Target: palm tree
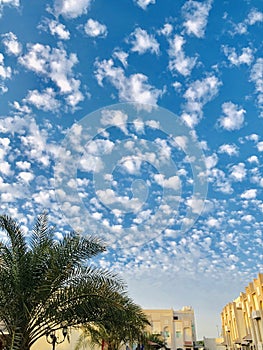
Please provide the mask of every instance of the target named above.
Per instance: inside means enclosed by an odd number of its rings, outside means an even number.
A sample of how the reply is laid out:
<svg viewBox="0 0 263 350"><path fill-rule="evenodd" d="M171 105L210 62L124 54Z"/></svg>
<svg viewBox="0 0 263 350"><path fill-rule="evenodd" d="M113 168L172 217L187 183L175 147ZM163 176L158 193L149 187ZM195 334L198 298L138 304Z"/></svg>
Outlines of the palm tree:
<svg viewBox="0 0 263 350"><path fill-rule="evenodd" d="M104 315L104 319L99 323L90 323L82 327L82 332L75 350L80 350L84 344L99 345L102 350L105 348L108 350L118 350L124 344L142 343L143 339L144 339L145 327L150 324L146 316L140 306L134 303L129 297L117 297L116 299L121 307L117 310L107 309L107 311Z"/></svg>
<svg viewBox="0 0 263 350"><path fill-rule="evenodd" d="M113 312L121 307L119 302L126 294L123 282L115 275L105 270L88 265L88 260L106 249L98 238L80 236L74 232L67 234L60 240L55 239L54 230L48 226L48 214L44 213L37 218L31 234L27 236L16 221L5 215L0 215L0 229L6 233L7 239L0 242L0 321L4 326L4 330L7 335L5 349L10 350L29 350L33 343L52 330L57 330L66 327L77 327L88 322L102 322L110 307Z"/></svg>
<svg viewBox="0 0 263 350"><path fill-rule="evenodd" d="M153 349L157 350L163 348L163 349L167 349L165 341L162 336L158 334L146 333L144 335L143 342L145 350L153 350Z"/></svg>

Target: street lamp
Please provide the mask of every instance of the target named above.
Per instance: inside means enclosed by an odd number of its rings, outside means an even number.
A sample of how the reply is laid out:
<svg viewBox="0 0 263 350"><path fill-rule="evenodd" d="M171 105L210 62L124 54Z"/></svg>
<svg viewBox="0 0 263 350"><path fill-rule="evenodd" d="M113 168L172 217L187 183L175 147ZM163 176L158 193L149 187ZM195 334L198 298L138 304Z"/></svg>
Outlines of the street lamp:
<svg viewBox="0 0 263 350"><path fill-rule="evenodd" d="M57 335L55 330L51 330L46 333L46 339L49 344L52 344L52 350L56 350L55 349L56 344L59 344L63 342L68 334L68 331L66 326L65 325L62 329L62 338Z"/></svg>

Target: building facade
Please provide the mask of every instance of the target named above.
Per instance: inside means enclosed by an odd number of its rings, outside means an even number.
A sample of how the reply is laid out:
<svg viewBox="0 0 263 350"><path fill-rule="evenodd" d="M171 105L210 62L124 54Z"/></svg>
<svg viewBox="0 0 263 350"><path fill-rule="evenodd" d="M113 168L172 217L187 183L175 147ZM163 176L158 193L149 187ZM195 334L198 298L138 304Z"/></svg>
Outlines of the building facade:
<svg viewBox="0 0 263 350"><path fill-rule="evenodd" d="M175 311L172 309L163 309L143 310L147 316L151 324L147 330L153 334L161 335L164 339L167 348L174 350L193 350L195 345L196 339L196 333L194 311L191 307L183 307L181 310Z"/></svg>
<svg viewBox="0 0 263 350"><path fill-rule="evenodd" d="M259 274L258 277L245 288L245 292L241 292L238 298L224 307L221 314L222 328L222 332L224 340L224 344L228 350L236 350L240 349L249 350L263 350L263 274Z"/></svg>

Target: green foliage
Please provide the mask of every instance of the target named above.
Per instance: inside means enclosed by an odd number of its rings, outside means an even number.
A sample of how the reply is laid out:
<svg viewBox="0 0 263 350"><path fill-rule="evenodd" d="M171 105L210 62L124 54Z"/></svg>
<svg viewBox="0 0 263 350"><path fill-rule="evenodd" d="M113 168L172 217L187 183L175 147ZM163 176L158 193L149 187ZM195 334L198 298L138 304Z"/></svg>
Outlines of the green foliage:
<svg viewBox="0 0 263 350"><path fill-rule="evenodd" d="M119 300L125 297L124 283L109 271L88 266L87 261L106 249L98 238L81 236L74 232L66 235L60 240L55 239L53 229L49 227L47 214L38 216L31 235L27 236L16 222L11 218L4 215L0 216L0 230L5 232L7 239L0 242L0 320L4 325L4 331L8 333L5 350L28 350L39 338L43 336L51 329L60 329L64 326L75 327L89 322L102 324L109 310L119 309Z"/></svg>
<svg viewBox="0 0 263 350"><path fill-rule="evenodd" d="M130 298L122 296L121 297L117 296L116 299L118 303L119 307L114 310L109 308L104 315L105 319L101 323L87 324L82 329L82 334L75 350L81 349L82 345L89 343L92 345L98 345L102 347L103 343L107 350L117 350L124 344L141 343L144 338L145 328L149 323L146 316L140 307L133 302Z"/></svg>
<svg viewBox="0 0 263 350"><path fill-rule="evenodd" d="M161 335L157 334L146 333L145 332L144 337L142 342L144 345L145 350L152 350L156 349L157 350L162 348L164 349L166 348L166 344L164 339Z"/></svg>

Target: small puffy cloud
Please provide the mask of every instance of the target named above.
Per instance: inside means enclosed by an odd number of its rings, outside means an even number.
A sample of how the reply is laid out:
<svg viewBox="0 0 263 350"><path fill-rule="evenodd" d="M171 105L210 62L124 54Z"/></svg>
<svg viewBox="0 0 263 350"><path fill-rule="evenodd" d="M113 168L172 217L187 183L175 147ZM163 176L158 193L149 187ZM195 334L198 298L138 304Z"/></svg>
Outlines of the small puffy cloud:
<svg viewBox="0 0 263 350"><path fill-rule="evenodd" d="M22 170L29 170L31 167L31 163L27 161L17 161L16 163L16 167Z"/></svg>
<svg viewBox="0 0 263 350"><path fill-rule="evenodd" d="M127 196L118 196L116 192L115 192L111 189L108 189L104 190L97 190L96 193L99 198L100 198L104 205L114 205L116 209L120 209L126 211L126 210L137 211L141 208L142 204L139 199L135 197L131 198Z"/></svg>
<svg viewBox="0 0 263 350"><path fill-rule="evenodd" d="M144 10L146 10L149 5L151 4L155 4L155 0L134 0L137 5Z"/></svg>
<svg viewBox="0 0 263 350"><path fill-rule="evenodd" d="M129 65L128 64L127 60L129 55L127 55L129 54L123 51L117 50L113 53L113 57L117 58L122 64L125 68Z"/></svg>
<svg viewBox="0 0 263 350"><path fill-rule="evenodd" d="M239 182L244 180L246 176L247 172L244 163L239 163L239 164L232 166L230 176L233 180Z"/></svg>
<svg viewBox="0 0 263 350"><path fill-rule="evenodd" d="M217 94L219 90L221 83L217 77L213 75L207 77L202 80L197 80L193 82L185 92L184 97L187 101L185 105L185 110L183 114L182 113L182 118L186 123L189 127L194 127L199 121L202 117L203 113L202 110L203 106L214 98Z"/></svg>
<svg viewBox="0 0 263 350"><path fill-rule="evenodd" d="M6 161L1 161L0 173L2 173L4 175L8 176L12 175L11 164Z"/></svg>
<svg viewBox="0 0 263 350"><path fill-rule="evenodd" d="M114 66L113 60L104 60L101 62L97 62L95 75L99 84L102 85L103 80L106 79L110 81L113 86L117 89L119 93L119 97L121 101L126 101L135 102L143 104L156 105L158 98L162 95L162 91L151 86L148 82L148 78L143 74L137 73L130 76L126 77L122 68Z"/></svg>
<svg viewBox="0 0 263 350"><path fill-rule="evenodd" d="M173 29L173 26L169 23L165 23L163 27L164 28L162 28L157 32L160 34L165 35L163 36L168 36L172 33Z"/></svg>
<svg viewBox="0 0 263 350"><path fill-rule="evenodd" d="M121 165L121 166L124 170L130 174L139 174L141 168L142 160L137 157L135 157L129 156L131 157L126 157L122 158Z"/></svg>
<svg viewBox="0 0 263 350"><path fill-rule="evenodd" d="M242 64L245 64L250 65L252 62L254 58L252 49L248 47L242 49L242 53L238 56L235 48L231 48L227 46L224 46L223 49L224 53L227 57L229 61L230 61L232 65L238 66Z"/></svg>
<svg viewBox="0 0 263 350"><path fill-rule="evenodd" d="M45 19L38 27L40 29L42 29L46 31L48 30L51 34L51 35L56 36L61 40L69 40L70 38L70 33L66 28L64 24L57 22L59 21L49 19Z"/></svg>
<svg viewBox="0 0 263 350"><path fill-rule="evenodd" d="M208 222L206 222L209 227L213 227L218 228L220 227L220 222L215 218L210 217L207 221Z"/></svg>
<svg viewBox="0 0 263 350"><path fill-rule="evenodd" d="M249 215L245 215L241 217L241 219L249 223L250 222L254 220L254 217L252 215L248 214Z"/></svg>
<svg viewBox="0 0 263 350"><path fill-rule="evenodd" d="M155 174L154 177L154 179L159 185L165 187L163 188L168 188L172 189L176 191L180 189L181 187L181 182L179 177L178 176L174 176L167 178L162 174Z"/></svg>
<svg viewBox="0 0 263 350"><path fill-rule="evenodd" d="M52 88L48 88L42 92L37 91L39 90L35 90L29 91L29 92L27 96L23 101L24 103L28 103L35 106L37 108L46 111L54 111L58 110L60 106L60 102L55 98L55 93L53 89Z"/></svg>
<svg viewBox="0 0 263 350"><path fill-rule="evenodd" d="M220 146L218 152L221 153L225 153L229 155L230 156L235 156L239 154L238 149L236 145L232 144L224 144Z"/></svg>
<svg viewBox="0 0 263 350"><path fill-rule="evenodd" d="M55 0L54 5L54 11L57 16L62 15L63 17L71 19L76 18L82 15L87 13L92 0L80 0L76 1L72 0Z"/></svg>
<svg viewBox="0 0 263 350"><path fill-rule="evenodd" d="M247 140L255 142L258 142L259 138L259 135L254 133L252 134L251 134L245 137L246 139Z"/></svg>
<svg viewBox="0 0 263 350"><path fill-rule="evenodd" d="M182 88L182 84L180 82L176 81L173 83L172 84L172 85L175 90L176 91L180 92Z"/></svg>
<svg viewBox="0 0 263 350"><path fill-rule="evenodd" d="M169 40L169 48L168 52L169 58L169 68L171 72L177 72L184 76L186 76L190 75L192 70L194 67L196 63L196 57L189 57L185 56L185 54L183 50L183 46L185 42L184 38L181 36L176 34L173 39Z"/></svg>
<svg viewBox="0 0 263 350"><path fill-rule="evenodd" d="M242 22L235 25L234 26L234 34L238 34L243 35L241 34L246 34L248 30L248 26L252 26L257 24L258 23L263 22L263 12L262 12L255 8L252 8L248 14L247 18Z"/></svg>
<svg viewBox="0 0 263 350"><path fill-rule="evenodd" d="M263 141L261 141L257 143L257 148L259 152L263 152Z"/></svg>
<svg viewBox="0 0 263 350"><path fill-rule="evenodd" d="M218 161L218 158L216 154L215 153L213 154L212 155L205 158L205 164L207 169L211 169L215 167Z"/></svg>
<svg viewBox="0 0 263 350"><path fill-rule="evenodd" d="M201 214L204 208L204 201L205 200L201 199L195 197L194 197L187 199L186 204L186 205L191 208L192 212L196 214Z"/></svg>
<svg viewBox="0 0 263 350"><path fill-rule="evenodd" d="M257 156L253 155L254 156L251 156L246 160L250 163L254 163L259 164L259 161Z"/></svg>
<svg viewBox="0 0 263 350"><path fill-rule="evenodd" d="M132 46L131 50L134 52L138 52L139 54L143 54L148 51L152 53L158 54L159 52L159 44L153 35L149 35L146 31L140 28L136 28L134 32L130 35L130 41L133 46Z"/></svg>
<svg viewBox="0 0 263 350"><path fill-rule="evenodd" d="M207 23L209 12L212 6L212 2L211 0L199 2L198 1L188 0L184 5L182 9L183 17L184 15L185 20L183 24L185 28L188 35L193 35L199 38L200 38L204 37L205 31L205 30Z"/></svg>
<svg viewBox="0 0 263 350"><path fill-rule="evenodd" d="M114 146L114 144L112 141L108 140L100 139L95 139L97 140L92 140L86 145L85 150L89 153L87 154L96 155L102 155L111 153Z"/></svg>
<svg viewBox="0 0 263 350"><path fill-rule="evenodd" d="M11 67L6 67L4 63L4 56L1 52L0 54L0 94L1 92L3 93L7 92L8 88L5 85L5 80L10 79L12 74L12 70Z"/></svg>
<svg viewBox="0 0 263 350"><path fill-rule="evenodd" d="M245 109L241 108L237 105L231 102L226 102L222 105L222 109L224 114L219 120L219 125L226 130L231 131L235 130L239 130L243 126L244 120L244 116L246 112Z"/></svg>
<svg viewBox="0 0 263 350"><path fill-rule="evenodd" d="M0 16L1 18L4 6L6 6L19 7L20 5L20 1L18 0L0 0Z"/></svg>
<svg viewBox="0 0 263 350"><path fill-rule="evenodd" d="M126 134L128 133L126 125L128 124L126 124L128 117L128 115L124 113L120 110L109 110L105 109L102 111L101 124L106 126L109 127L114 125L115 126L119 128Z"/></svg>
<svg viewBox="0 0 263 350"><path fill-rule="evenodd" d="M97 21L90 18L91 19L88 19L84 27L84 30L87 35L91 37L106 37L107 33L107 29L106 25L102 24Z"/></svg>
<svg viewBox="0 0 263 350"><path fill-rule="evenodd" d="M263 12L261 12L255 8L253 8L249 13L246 21L249 25L253 25L259 22L263 22Z"/></svg>
<svg viewBox="0 0 263 350"><path fill-rule="evenodd" d="M252 67L250 75L250 81L252 81L255 85L255 91L257 95L257 100L259 108L261 111L261 112L260 116L263 117L263 58L258 58L256 62Z"/></svg>
<svg viewBox="0 0 263 350"><path fill-rule="evenodd" d="M79 62L76 54L72 53L68 55L63 47L55 48L51 48L50 46L37 43L38 44L28 45L28 52L24 55L19 57L19 63L41 76L48 78L56 84L60 91L60 95L66 95L65 99L68 105L73 108L84 98L80 90L80 81L74 78L73 67Z"/></svg>
<svg viewBox="0 0 263 350"><path fill-rule="evenodd" d="M241 198L244 199L252 199L256 198L257 194L257 190L255 189L250 189L245 191L241 194Z"/></svg>
<svg viewBox="0 0 263 350"><path fill-rule="evenodd" d="M34 174L33 174L30 172L22 171L24 172L21 172L18 174L18 178L22 180L23 182L27 183L31 182L34 178Z"/></svg>
<svg viewBox="0 0 263 350"><path fill-rule="evenodd" d="M3 39L2 41L5 47L6 53L8 54L12 54L16 56L17 56L21 53L22 49L22 47L21 43L18 42L17 37L14 33L10 32L2 35Z"/></svg>

